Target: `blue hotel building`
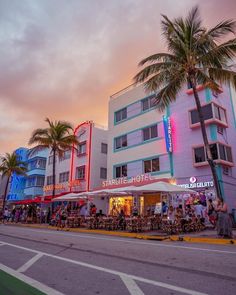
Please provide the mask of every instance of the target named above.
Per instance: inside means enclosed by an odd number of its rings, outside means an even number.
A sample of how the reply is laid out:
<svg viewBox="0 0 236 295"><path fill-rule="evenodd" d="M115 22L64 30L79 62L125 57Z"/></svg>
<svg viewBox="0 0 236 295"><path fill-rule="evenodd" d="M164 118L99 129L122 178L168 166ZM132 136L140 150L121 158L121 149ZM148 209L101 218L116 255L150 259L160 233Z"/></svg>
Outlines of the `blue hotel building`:
<svg viewBox="0 0 236 295"><path fill-rule="evenodd" d="M24 148L18 148L15 152L18 156L20 160L27 163L28 172L27 170L27 176L20 176L13 173L10 183L9 191L7 197L7 201L12 201L28 199L32 199L38 196L43 195L43 190L45 175L46 163L47 159L48 151L41 151L35 154L31 155L30 153L30 149Z"/></svg>

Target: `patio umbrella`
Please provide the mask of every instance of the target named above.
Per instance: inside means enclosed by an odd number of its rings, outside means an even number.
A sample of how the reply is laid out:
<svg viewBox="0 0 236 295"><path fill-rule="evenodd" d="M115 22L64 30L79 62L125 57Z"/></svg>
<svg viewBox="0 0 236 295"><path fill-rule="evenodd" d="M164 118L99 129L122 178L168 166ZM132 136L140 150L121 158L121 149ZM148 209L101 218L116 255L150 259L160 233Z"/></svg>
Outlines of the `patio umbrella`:
<svg viewBox="0 0 236 295"><path fill-rule="evenodd" d="M121 195L125 195L127 194L124 190L114 189L103 189L99 190L86 193L89 196L102 196L117 195L117 196Z"/></svg>
<svg viewBox="0 0 236 295"><path fill-rule="evenodd" d="M185 188L165 182L161 181L157 182L155 182L141 186L131 187L133 188L126 187L124 191L131 192L129 193L142 192L157 192L176 193L185 193L192 194L196 193L196 191Z"/></svg>
<svg viewBox="0 0 236 295"><path fill-rule="evenodd" d="M63 201L77 201L81 199L85 199L86 197L87 196L83 196L78 193L69 193L62 196L58 197L57 197L53 199L52 198L52 202Z"/></svg>

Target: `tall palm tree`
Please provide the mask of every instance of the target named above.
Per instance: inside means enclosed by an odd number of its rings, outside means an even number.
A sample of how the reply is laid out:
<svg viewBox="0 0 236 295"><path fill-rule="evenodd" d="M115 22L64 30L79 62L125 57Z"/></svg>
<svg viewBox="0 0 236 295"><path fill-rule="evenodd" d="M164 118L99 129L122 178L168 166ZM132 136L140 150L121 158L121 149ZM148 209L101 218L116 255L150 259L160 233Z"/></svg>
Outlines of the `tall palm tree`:
<svg viewBox="0 0 236 295"><path fill-rule="evenodd" d="M5 191L3 201L3 209L4 211L6 199L9 183L11 177L14 172L16 175L20 175L27 176L26 171L27 173L27 164L24 162L19 160L19 159L16 153L14 152L12 153L6 153L6 155L0 158L1 162L0 168L0 172L2 172L2 178L7 177Z"/></svg>
<svg viewBox="0 0 236 295"><path fill-rule="evenodd" d="M53 169L53 190L52 195L55 196L55 182L56 160L57 155L59 158L63 156L65 151L73 149L76 144L77 146L78 142L76 135L75 136L73 132L73 128L71 124L67 122L63 121L57 121L53 122L47 118L44 120L48 123L48 127L43 129L41 128L34 130L29 141L29 145L36 144L36 146L31 150L31 154L35 153L42 150L49 149L53 157L53 163L52 161Z"/></svg>
<svg viewBox="0 0 236 295"><path fill-rule="evenodd" d="M171 21L167 16L162 15L163 18L161 22L163 35L167 44L168 53L158 53L150 56L142 60L138 66L146 66L133 78L136 84L143 83L146 91L151 93L155 93L157 107L162 111L172 102L176 100L176 96L187 83L192 89L199 117L203 140L206 151L207 160L211 169L218 199L222 199L222 195L217 177L215 166L212 156L204 122L203 114L197 89L197 85L201 84L217 93L220 92L220 87L222 83L231 83L236 89L236 74L228 64L236 57L236 37L225 42L225 37L230 33L235 33L236 23L234 20L226 20L222 21L212 28L208 29L204 27L199 15L199 11L198 7L194 7L185 18L177 18Z"/></svg>

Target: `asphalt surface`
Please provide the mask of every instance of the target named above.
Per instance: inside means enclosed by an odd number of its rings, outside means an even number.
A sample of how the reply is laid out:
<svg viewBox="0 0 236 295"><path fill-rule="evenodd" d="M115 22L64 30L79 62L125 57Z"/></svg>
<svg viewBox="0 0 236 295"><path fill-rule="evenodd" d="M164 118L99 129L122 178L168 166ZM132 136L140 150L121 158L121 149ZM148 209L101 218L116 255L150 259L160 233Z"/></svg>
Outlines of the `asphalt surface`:
<svg viewBox="0 0 236 295"><path fill-rule="evenodd" d="M34 281L40 284L49 288L46 294L91 295L95 294L110 295L139 295L190 294L195 295L208 294L221 295L236 294L236 246L197 244L190 244L182 242L165 242L147 241L98 235L25 228L12 226L0 225L0 269L6 267L14 272L16 276L21 275Z"/></svg>

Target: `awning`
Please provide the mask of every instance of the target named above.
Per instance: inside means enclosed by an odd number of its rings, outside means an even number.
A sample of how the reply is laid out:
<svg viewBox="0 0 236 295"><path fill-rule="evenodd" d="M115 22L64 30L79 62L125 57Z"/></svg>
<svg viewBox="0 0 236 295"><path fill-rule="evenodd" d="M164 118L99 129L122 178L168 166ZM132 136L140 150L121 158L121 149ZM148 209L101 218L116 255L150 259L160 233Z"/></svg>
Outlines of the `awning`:
<svg viewBox="0 0 236 295"><path fill-rule="evenodd" d="M165 182L161 181L157 182L155 182L141 186L136 186L124 188L120 188L121 191L122 189L126 192L134 193L137 192L143 192L141 193L150 192L156 192L175 193L181 193L196 194L196 191L185 188Z"/></svg>
<svg viewBox="0 0 236 295"><path fill-rule="evenodd" d="M58 197L57 197L53 199L52 198L52 202L63 201L77 201L83 199L87 199L86 195L81 195L81 193L69 193L62 196Z"/></svg>

